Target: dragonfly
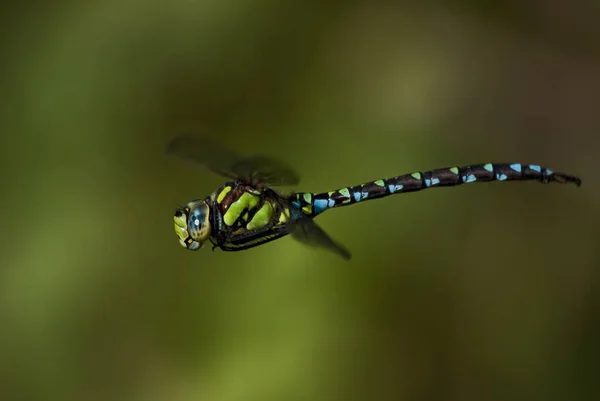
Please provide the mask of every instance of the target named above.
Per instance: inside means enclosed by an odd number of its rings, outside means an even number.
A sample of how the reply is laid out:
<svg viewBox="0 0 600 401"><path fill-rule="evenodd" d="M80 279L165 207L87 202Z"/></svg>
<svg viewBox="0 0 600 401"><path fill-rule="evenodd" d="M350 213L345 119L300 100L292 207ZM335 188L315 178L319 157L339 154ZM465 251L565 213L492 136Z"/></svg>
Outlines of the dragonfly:
<svg viewBox="0 0 600 401"><path fill-rule="evenodd" d="M326 233L313 219L330 209L351 205L398 194L403 194L431 188L455 186L470 183L496 181L534 180L544 183L572 183L579 187L582 182L579 177L554 171L536 164L510 163L489 163L441 168L422 172L418 171L389 178L383 178L357 185L320 193L306 192L285 193L275 187L297 186L301 179L294 169L279 159L261 155L244 157L206 138L183 135L174 138L167 144L167 153L200 166L229 180L207 197L192 200L182 207L177 208L174 215L174 229L181 246L192 251L198 251L208 240L213 244L212 250L219 248L224 251L241 251L265 244L290 234L293 238L307 245L328 250L347 260L351 258L349 250Z"/></svg>

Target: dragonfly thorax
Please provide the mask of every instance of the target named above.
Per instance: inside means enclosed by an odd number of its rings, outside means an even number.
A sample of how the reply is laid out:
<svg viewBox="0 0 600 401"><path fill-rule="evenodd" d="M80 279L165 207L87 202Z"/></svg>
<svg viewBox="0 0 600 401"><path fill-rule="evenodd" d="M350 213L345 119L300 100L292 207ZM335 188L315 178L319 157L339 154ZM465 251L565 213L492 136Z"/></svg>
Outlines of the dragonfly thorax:
<svg viewBox="0 0 600 401"><path fill-rule="evenodd" d="M190 202L183 208L178 209L174 215L174 229L179 239L180 244L187 249L192 250L197 250L201 248L203 244L209 237L211 232L210 215L210 208L205 200L195 200Z"/></svg>

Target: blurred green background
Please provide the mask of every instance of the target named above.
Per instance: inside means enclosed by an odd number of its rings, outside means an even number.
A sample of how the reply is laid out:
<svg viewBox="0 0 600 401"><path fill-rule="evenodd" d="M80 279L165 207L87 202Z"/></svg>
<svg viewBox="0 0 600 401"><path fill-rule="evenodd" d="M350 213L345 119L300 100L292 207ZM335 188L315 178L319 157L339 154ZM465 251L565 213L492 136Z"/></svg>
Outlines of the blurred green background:
<svg viewBox="0 0 600 401"><path fill-rule="evenodd" d="M599 202L600 6L595 1L407 1L337 2L108 0L88 2L54 2L5 6L0 18L2 237L0 252L0 400L173 400L242 401L263 400L593 400L600 395L600 299ZM536 163L582 176L583 187L521 183L490 183L421 192L335 210L319 217L319 224L354 252L351 263L286 238L243 253L182 250L171 227L174 207L212 192L223 179L164 154L166 141L184 130L208 134L242 154L267 153L287 159L302 175L301 191L324 191L417 170L490 161Z"/></svg>

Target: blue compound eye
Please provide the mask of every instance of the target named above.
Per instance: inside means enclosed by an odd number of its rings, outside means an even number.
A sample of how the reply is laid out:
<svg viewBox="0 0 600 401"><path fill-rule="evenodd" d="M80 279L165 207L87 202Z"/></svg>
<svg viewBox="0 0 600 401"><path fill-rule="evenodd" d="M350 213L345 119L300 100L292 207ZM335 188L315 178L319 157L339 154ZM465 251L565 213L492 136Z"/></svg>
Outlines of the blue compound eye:
<svg viewBox="0 0 600 401"><path fill-rule="evenodd" d="M200 208L196 208L190 212L189 217L188 223L188 227L190 231L199 230L206 220L206 215L204 211Z"/></svg>
<svg viewBox="0 0 600 401"><path fill-rule="evenodd" d="M200 249L205 241L209 238L211 231L211 227L209 218L210 214L210 206L203 200L196 200L188 203L184 208L177 209L173 217L174 223L174 228L181 246L189 250L196 250Z"/></svg>
<svg viewBox="0 0 600 401"><path fill-rule="evenodd" d="M210 210L207 204L203 201L198 201L190 211L188 217L187 227L190 237L194 240L200 242L204 242L210 234L211 229L209 219L209 214Z"/></svg>

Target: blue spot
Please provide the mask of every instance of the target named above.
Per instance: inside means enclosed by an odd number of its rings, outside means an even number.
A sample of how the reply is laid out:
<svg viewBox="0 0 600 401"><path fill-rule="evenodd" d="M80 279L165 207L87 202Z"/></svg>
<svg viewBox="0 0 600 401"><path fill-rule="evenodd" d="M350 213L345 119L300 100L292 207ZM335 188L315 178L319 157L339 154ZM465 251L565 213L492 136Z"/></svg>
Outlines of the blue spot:
<svg viewBox="0 0 600 401"><path fill-rule="evenodd" d="M508 177L504 174L497 174L496 177L497 180L502 181L506 180L507 178Z"/></svg>
<svg viewBox="0 0 600 401"><path fill-rule="evenodd" d="M426 187L430 187L431 185L431 180L429 179L425 179L425 183Z"/></svg>
<svg viewBox="0 0 600 401"><path fill-rule="evenodd" d="M436 185L440 183L440 182L439 178L432 178L432 185Z"/></svg>
<svg viewBox="0 0 600 401"><path fill-rule="evenodd" d="M335 201L333 199L329 199L328 202L328 207L333 208L335 205Z"/></svg>
<svg viewBox="0 0 600 401"><path fill-rule="evenodd" d="M328 202L326 199L316 199L315 198L314 203L315 214L318 214L322 212L327 208Z"/></svg>
<svg viewBox="0 0 600 401"><path fill-rule="evenodd" d="M293 201L292 204L292 206L298 209L302 208L301 207L301 205L299 201Z"/></svg>
<svg viewBox="0 0 600 401"><path fill-rule="evenodd" d="M530 165L530 169L538 172L539 174L541 171L541 167L538 165Z"/></svg>
<svg viewBox="0 0 600 401"><path fill-rule="evenodd" d="M476 180L476 179L475 175L471 174L466 178L466 182L468 183L475 182Z"/></svg>
<svg viewBox="0 0 600 401"><path fill-rule="evenodd" d="M512 164L511 163L510 168L514 170L514 171L521 172L522 170L521 164Z"/></svg>
<svg viewBox="0 0 600 401"><path fill-rule="evenodd" d="M484 169L490 172L493 172L493 167L491 163L488 163L483 166Z"/></svg>
<svg viewBox="0 0 600 401"><path fill-rule="evenodd" d="M362 192L361 195L361 199L363 199L363 200L367 198L368 196L368 192Z"/></svg>
<svg viewBox="0 0 600 401"><path fill-rule="evenodd" d="M549 169L546 169L546 174L548 175L552 175L553 173L553 171Z"/></svg>
<svg viewBox="0 0 600 401"><path fill-rule="evenodd" d="M361 194L358 192L354 192L353 196L354 196L355 201L357 202L361 200Z"/></svg>
<svg viewBox="0 0 600 401"><path fill-rule="evenodd" d="M390 184L388 187L390 193L394 193L398 191L402 190L403 186L404 185L395 185Z"/></svg>

